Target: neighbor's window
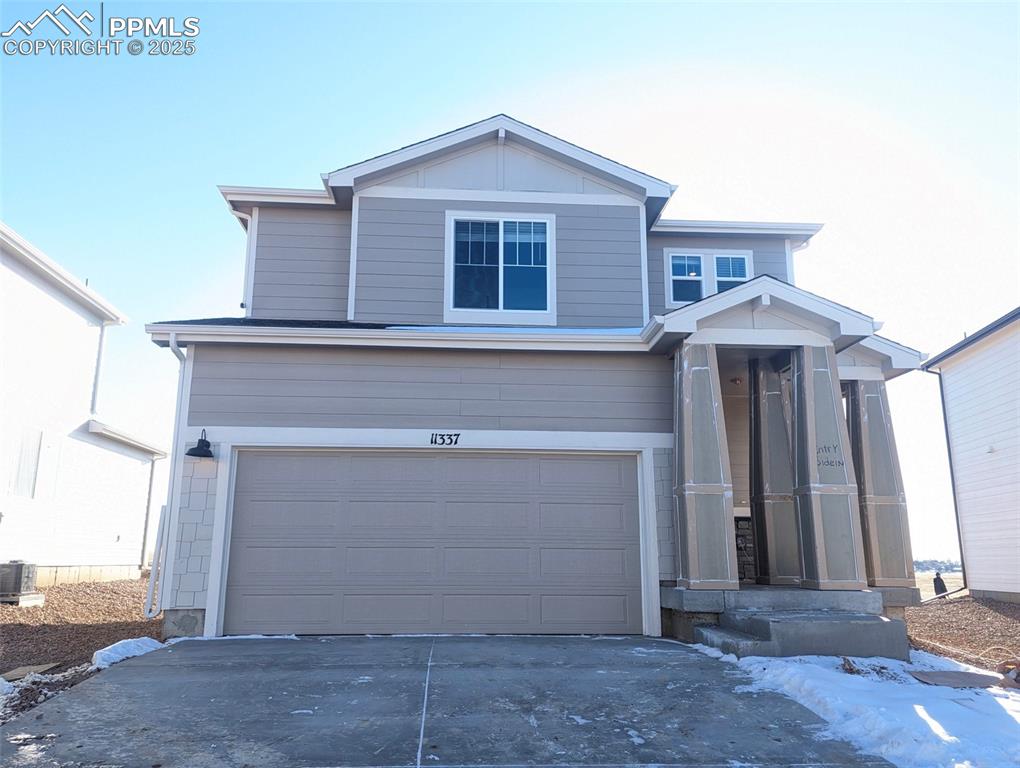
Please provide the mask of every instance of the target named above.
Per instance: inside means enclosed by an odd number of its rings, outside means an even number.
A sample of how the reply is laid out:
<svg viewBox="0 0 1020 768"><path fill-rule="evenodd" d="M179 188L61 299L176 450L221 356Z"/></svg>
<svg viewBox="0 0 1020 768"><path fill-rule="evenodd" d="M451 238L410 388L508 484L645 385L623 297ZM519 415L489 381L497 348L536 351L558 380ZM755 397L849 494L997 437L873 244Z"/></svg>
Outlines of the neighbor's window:
<svg viewBox="0 0 1020 768"><path fill-rule="evenodd" d="M547 311L549 290L549 234L547 221L513 220L502 219L490 221L456 219L454 223L453 264L453 309L532 311Z"/></svg>
<svg viewBox="0 0 1020 768"><path fill-rule="evenodd" d="M748 279L747 257L743 256L715 256L716 288L717 292L721 292L737 286Z"/></svg>
<svg viewBox="0 0 1020 768"><path fill-rule="evenodd" d="M672 254L671 259L672 298L674 302L692 302L701 299L703 295L703 281L702 260L701 256L684 254Z"/></svg>

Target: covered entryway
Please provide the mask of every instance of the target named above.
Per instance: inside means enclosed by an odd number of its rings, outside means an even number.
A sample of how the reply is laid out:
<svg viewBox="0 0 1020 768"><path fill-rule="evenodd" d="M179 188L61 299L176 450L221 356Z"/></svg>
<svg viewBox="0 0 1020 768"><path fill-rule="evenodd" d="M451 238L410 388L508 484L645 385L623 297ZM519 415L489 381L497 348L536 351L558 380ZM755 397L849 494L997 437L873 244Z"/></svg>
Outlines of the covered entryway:
<svg viewBox="0 0 1020 768"><path fill-rule="evenodd" d="M238 451L229 551L223 632L229 634L266 633L329 634L358 633L638 633L642 632L637 458L633 455L511 452L284 450Z"/></svg>

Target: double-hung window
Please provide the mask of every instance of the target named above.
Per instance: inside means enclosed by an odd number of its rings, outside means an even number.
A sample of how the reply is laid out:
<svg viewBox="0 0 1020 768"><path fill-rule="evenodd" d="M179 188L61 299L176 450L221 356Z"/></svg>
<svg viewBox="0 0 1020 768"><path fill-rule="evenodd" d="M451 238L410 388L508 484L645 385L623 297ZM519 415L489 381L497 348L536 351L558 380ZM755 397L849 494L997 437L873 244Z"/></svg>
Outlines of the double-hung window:
<svg viewBox="0 0 1020 768"><path fill-rule="evenodd" d="M484 214L447 212L446 300L444 322L489 324L555 324L554 218L548 215L518 214Z"/></svg>
<svg viewBox="0 0 1020 768"><path fill-rule="evenodd" d="M665 248L666 308L676 308L701 299L707 296L734 288L752 277L752 253L747 251L707 249Z"/></svg>

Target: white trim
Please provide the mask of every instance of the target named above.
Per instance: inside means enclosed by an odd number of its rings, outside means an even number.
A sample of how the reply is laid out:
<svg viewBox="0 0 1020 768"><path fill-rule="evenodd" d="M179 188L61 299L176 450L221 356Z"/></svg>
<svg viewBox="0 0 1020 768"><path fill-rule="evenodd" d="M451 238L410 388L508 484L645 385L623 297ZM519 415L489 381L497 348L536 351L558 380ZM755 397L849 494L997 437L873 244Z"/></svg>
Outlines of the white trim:
<svg viewBox="0 0 1020 768"><path fill-rule="evenodd" d="M823 224L805 223L757 222L737 221L691 220L674 220L660 219L652 225L652 233L732 234L752 234L787 235L804 238L809 238L821 230Z"/></svg>
<svg viewBox="0 0 1020 768"><path fill-rule="evenodd" d="M210 437L218 445L216 505L204 628L205 636L222 636L229 552L229 542L238 451L248 449L322 449L437 450L429 445L430 429L332 429L328 428L216 427ZM644 635L661 636L659 588L657 516L655 506L654 449L672 446L671 433L631 433L461 430L461 442L458 448L440 450L605 453L635 456L637 461L642 599L642 627ZM200 433L201 428L191 427L185 430L190 438Z"/></svg>
<svg viewBox="0 0 1020 768"><path fill-rule="evenodd" d="M89 432L121 444L131 447L156 458L165 458L167 454L163 451L94 419L90 419L87 423L87 428Z"/></svg>
<svg viewBox="0 0 1020 768"><path fill-rule="evenodd" d="M176 334L179 344L186 345L197 343L262 343L267 344L335 346L459 349L492 349L521 350L646 352L649 348L637 330L632 333L607 333L594 329L572 329L534 328L530 334L526 328L451 328L442 330L405 328L374 329L370 328L280 328L229 326L147 325L146 331L155 343L167 343L171 334Z"/></svg>
<svg viewBox="0 0 1020 768"><path fill-rule="evenodd" d="M784 242L787 276L786 283L795 284L794 269L793 250L790 238L786 238Z"/></svg>
<svg viewBox="0 0 1020 768"><path fill-rule="evenodd" d="M332 206L336 204L331 194L323 189L305 189L233 186L219 185L218 189L228 204L238 203L319 205Z"/></svg>
<svg viewBox="0 0 1020 768"><path fill-rule="evenodd" d="M250 317L253 311L254 295L255 270L257 254L257 243L259 210L259 206L254 206L248 220L246 247L244 281L244 308L246 317Z"/></svg>
<svg viewBox="0 0 1020 768"><path fill-rule="evenodd" d="M175 562L179 529L179 519L181 488L183 481L184 452L188 439L188 430L187 425L190 407L190 395L194 358L194 354L187 354L181 368L175 428L174 444L171 449L171 462L168 492L168 525L165 561L161 570L158 597L159 610L176 607L167 604L167 588L168 582L172 587L172 578Z"/></svg>
<svg viewBox="0 0 1020 768"><path fill-rule="evenodd" d="M810 330L803 330L739 328L709 328L695 331L686 338L687 343L767 347L827 346L833 343L832 339Z"/></svg>
<svg viewBox="0 0 1020 768"><path fill-rule="evenodd" d="M10 255L33 273L54 287L80 307L90 312L101 322L121 325L127 322L127 318L104 298L76 278L36 247L4 223L0 221L0 245L4 254Z"/></svg>
<svg viewBox="0 0 1020 768"><path fill-rule="evenodd" d="M465 143L482 139L490 135L496 137L502 129L506 137L516 136L577 163L593 169L643 190L646 196L669 198L674 189L669 183L615 162L501 114L481 121L350 166L333 171L327 175L328 185L352 187L361 178L401 165L408 164L438 152L444 152Z"/></svg>
<svg viewBox="0 0 1020 768"><path fill-rule="evenodd" d="M746 282L754 277L754 254L752 250L744 249L727 249L672 247L663 247L665 306L667 310L678 309L687 306L694 302L675 302L672 296L672 283L674 279L682 279L694 281L691 277L674 278L671 269L671 260L674 255L691 256L699 256L702 260L702 274L700 280L702 287L702 299L718 293L718 280L716 270L716 256L743 257L747 267L747 276L740 282ZM728 279L734 282L738 279Z"/></svg>
<svg viewBox="0 0 1020 768"><path fill-rule="evenodd" d="M557 322L556 241L556 215L548 213L447 210L445 218L444 267L444 322L455 324L540 325L555 326ZM455 248L454 231L455 223L459 220L499 222L498 241L499 259L498 272L500 309L481 309L459 308L453 306L454 290L454 252ZM503 310L503 227L506 221L536 221L545 222L547 229L546 300L547 310Z"/></svg>
<svg viewBox="0 0 1020 768"><path fill-rule="evenodd" d="M223 631L223 610L226 594L226 581L229 565L229 533L232 523L233 501L237 462L235 449L231 444L221 442L217 446L216 500L213 525L213 534L210 559L210 570L207 578L206 605L203 633L206 636L220 636Z"/></svg>
<svg viewBox="0 0 1020 768"><path fill-rule="evenodd" d="M643 207L640 201L624 195L537 192L419 188L388 186L372 186L357 190L358 194L365 197L483 202L538 204L628 206Z"/></svg>
<svg viewBox="0 0 1020 768"><path fill-rule="evenodd" d="M647 213L646 208L643 204L639 209L640 229L640 248L641 270L642 292L642 323L647 324L650 318L650 290L649 281L647 235L648 231L647 222Z"/></svg>
<svg viewBox="0 0 1020 768"><path fill-rule="evenodd" d="M355 318L356 302L357 249L358 243L358 226L360 211L360 194L354 194L352 201L351 232L351 238L349 262L347 320L353 322Z"/></svg>
<svg viewBox="0 0 1020 768"><path fill-rule="evenodd" d="M881 368L865 366L838 366L838 375L841 381L866 380L871 380L884 381L885 377Z"/></svg>

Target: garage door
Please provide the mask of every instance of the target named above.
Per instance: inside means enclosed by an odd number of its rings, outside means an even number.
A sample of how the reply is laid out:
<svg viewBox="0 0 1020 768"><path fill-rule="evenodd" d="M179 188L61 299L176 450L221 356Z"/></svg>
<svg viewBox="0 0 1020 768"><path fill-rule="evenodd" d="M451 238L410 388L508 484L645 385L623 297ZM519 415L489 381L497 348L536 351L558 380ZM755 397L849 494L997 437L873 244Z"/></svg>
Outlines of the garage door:
<svg viewBox="0 0 1020 768"><path fill-rule="evenodd" d="M535 633L640 633L642 629L636 459L632 456L461 452L241 451L238 456L224 614L224 633L289 633L306 634L430 632Z"/></svg>

